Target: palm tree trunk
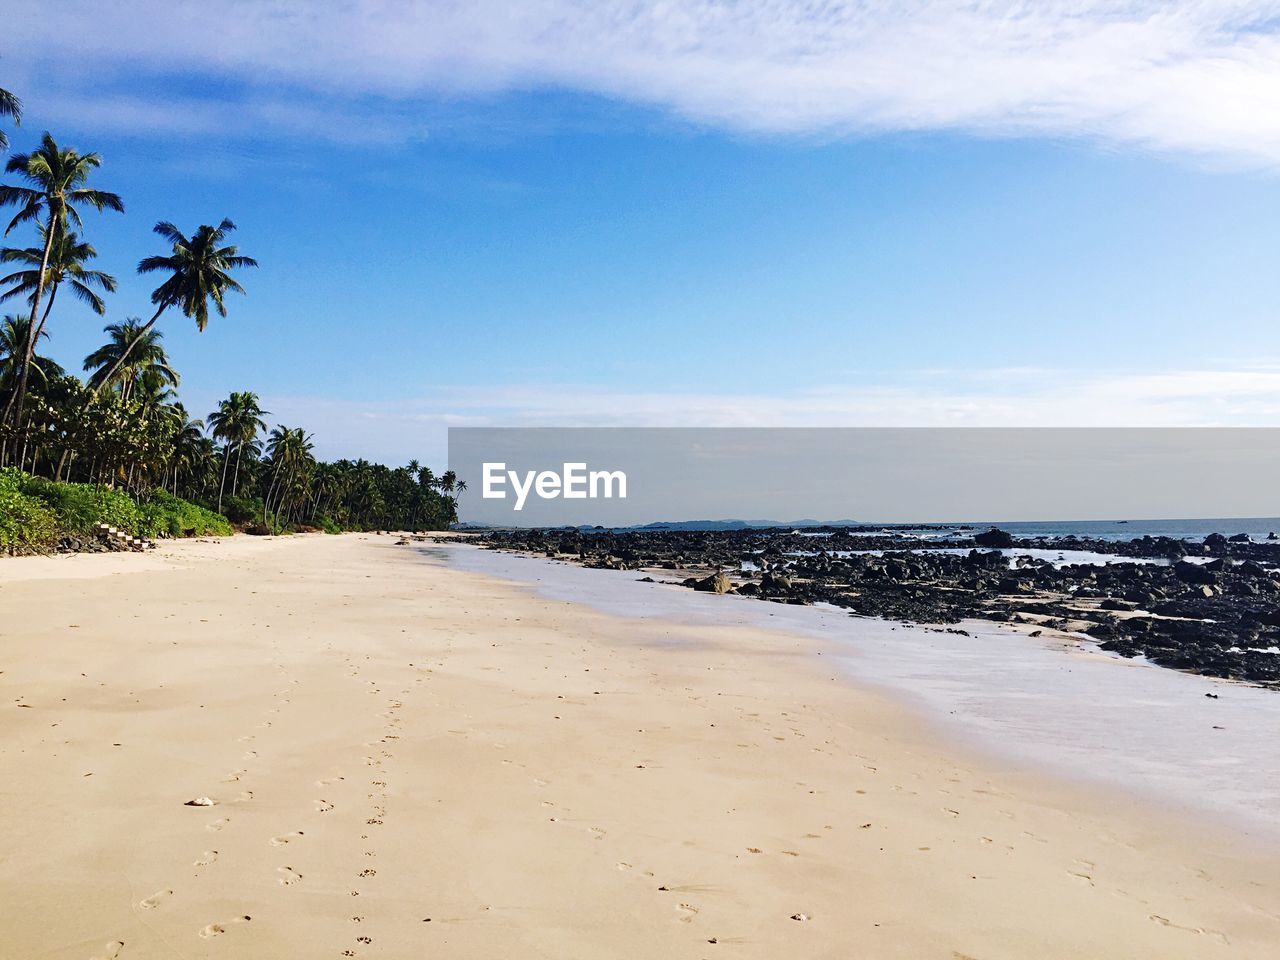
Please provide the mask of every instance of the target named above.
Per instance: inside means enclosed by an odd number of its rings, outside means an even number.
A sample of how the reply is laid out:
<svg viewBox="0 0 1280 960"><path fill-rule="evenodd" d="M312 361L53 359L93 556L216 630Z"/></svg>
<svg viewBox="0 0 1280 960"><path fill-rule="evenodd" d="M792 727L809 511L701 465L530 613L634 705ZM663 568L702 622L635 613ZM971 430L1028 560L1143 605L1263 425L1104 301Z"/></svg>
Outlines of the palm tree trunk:
<svg viewBox="0 0 1280 960"><path fill-rule="evenodd" d="M9 422L10 407L15 411L12 421L16 429L21 422L29 369L35 348L36 320L44 290L46 275L55 233L52 215L46 229L46 237L36 291L33 296L27 342L25 346L23 361L20 368L17 388L11 396L9 405L6 409L4 419ZM17 446L17 438L15 434L15 450Z"/></svg>
<svg viewBox="0 0 1280 960"><path fill-rule="evenodd" d="M267 517L270 503L279 475L279 463L273 473L272 480L268 488L267 494L264 498L264 504L262 525L265 527L267 523Z"/></svg>
<svg viewBox="0 0 1280 960"><path fill-rule="evenodd" d="M233 495L238 495L238 476L241 459L241 455L243 448L243 440L237 446L237 452L235 469L233 477Z"/></svg>
<svg viewBox="0 0 1280 960"><path fill-rule="evenodd" d="M27 331L27 346L22 349L22 365L18 370L18 386L9 397L9 403L5 405L4 422L12 422L14 431L13 450L17 451L22 430L22 407L27 398L27 375L31 367L31 357L36 353L36 315L40 313L40 301L45 295L45 275L49 269L49 257L54 245L54 221L50 218L45 238L45 251L40 260L40 275L36 280L36 292L31 299L31 323ZM10 421L10 411L14 415ZM44 326L44 319L39 326Z"/></svg>
<svg viewBox="0 0 1280 960"><path fill-rule="evenodd" d="M225 482L227 467L229 460L229 455L224 448L224 460L219 490L217 505L217 512L221 513L223 493Z"/></svg>
<svg viewBox="0 0 1280 960"><path fill-rule="evenodd" d="M165 303L160 305L156 312L150 319L139 331L136 337L132 340L113 364L101 381L90 393L90 398L96 397L111 382L114 377L124 365L127 359L134 348L145 336L154 325L169 304Z"/></svg>
<svg viewBox="0 0 1280 960"><path fill-rule="evenodd" d="M39 324L34 333L32 340L33 344L37 344L56 300L56 296L59 286L56 282L50 288L49 299Z"/></svg>

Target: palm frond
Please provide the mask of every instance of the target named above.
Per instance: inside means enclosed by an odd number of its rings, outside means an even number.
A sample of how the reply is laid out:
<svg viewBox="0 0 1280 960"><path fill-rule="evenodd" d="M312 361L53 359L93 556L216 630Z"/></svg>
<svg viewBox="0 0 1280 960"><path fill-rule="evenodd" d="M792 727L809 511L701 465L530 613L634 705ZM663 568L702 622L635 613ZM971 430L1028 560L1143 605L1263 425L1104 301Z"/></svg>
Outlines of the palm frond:
<svg viewBox="0 0 1280 960"><path fill-rule="evenodd" d="M160 221L153 228L153 232L174 244L176 246L180 245L184 246L187 245L187 239L178 229L175 225L167 221Z"/></svg>

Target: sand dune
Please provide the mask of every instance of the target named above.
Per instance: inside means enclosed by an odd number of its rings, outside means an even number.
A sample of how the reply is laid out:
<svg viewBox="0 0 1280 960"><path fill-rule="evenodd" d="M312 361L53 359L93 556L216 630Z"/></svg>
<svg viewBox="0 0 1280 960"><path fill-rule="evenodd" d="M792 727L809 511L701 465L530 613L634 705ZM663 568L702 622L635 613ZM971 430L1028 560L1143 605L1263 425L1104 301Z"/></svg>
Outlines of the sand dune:
<svg viewBox="0 0 1280 960"><path fill-rule="evenodd" d="M385 536L310 537L171 544L151 555L0 561L0 957L82 960L333 957L943 957L1271 957L1280 938L1280 858L1207 825L1176 820L1139 801L1001 767L944 742L907 710L826 671L811 639L736 629L627 621L537 597L508 583L448 569Z"/></svg>

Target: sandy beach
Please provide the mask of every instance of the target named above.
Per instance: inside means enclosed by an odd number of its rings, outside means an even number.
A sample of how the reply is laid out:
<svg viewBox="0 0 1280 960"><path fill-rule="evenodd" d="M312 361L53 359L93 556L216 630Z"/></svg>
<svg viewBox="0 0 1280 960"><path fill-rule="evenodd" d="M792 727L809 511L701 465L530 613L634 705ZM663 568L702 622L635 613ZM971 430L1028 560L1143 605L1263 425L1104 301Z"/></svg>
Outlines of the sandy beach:
<svg viewBox="0 0 1280 960"><path fill-rule="evenodd" d="M1280 856L1214 825L1179 819L1145 800L1014 768L967 751L907 708L836 673L815 638L697 624L636 622L544 597L510 582L453 569L388 535L307 536L167 543L153 553L0 560L0 749L0 957L80 960L189 958L654 957L1188 958L1273 956L1280 939Z"/></svg>

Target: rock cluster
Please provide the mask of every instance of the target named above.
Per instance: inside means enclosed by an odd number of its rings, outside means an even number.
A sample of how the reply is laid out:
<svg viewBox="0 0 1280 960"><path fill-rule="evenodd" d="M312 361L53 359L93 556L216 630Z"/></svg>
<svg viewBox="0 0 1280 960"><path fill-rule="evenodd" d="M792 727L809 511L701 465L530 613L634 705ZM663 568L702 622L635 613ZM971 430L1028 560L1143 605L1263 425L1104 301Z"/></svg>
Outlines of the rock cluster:
<svg viewBox="0 0 1280 960"><path fill-rule="evenodd" d="M1108 650L1127 656L1143 655L1160 666L1280 686L1280 542L1213 535L1200 542L1147 536L1120 542L1073 537L1016 539L1005 531L992 530L936 542L955 552L938 552L914 536L892 532L855 530L599 531L565 530L486 531L477 540L491 548L533 553L602 568L676 574L679 583L700 591L740 594L790 604L829 603L862 615L919 623L947 624L971 617L1086 633ZM1017 555L1025 549L1099 552L1127 558L1106 564L1058 563Z"/></svg>

